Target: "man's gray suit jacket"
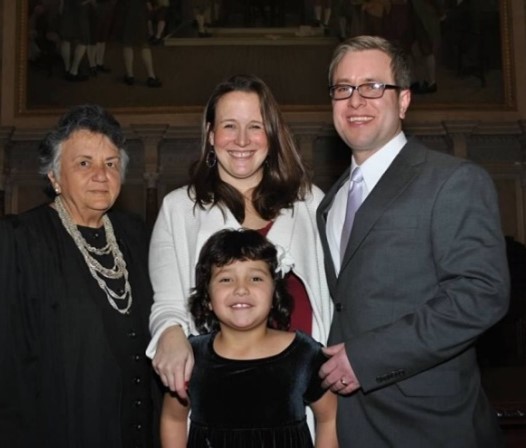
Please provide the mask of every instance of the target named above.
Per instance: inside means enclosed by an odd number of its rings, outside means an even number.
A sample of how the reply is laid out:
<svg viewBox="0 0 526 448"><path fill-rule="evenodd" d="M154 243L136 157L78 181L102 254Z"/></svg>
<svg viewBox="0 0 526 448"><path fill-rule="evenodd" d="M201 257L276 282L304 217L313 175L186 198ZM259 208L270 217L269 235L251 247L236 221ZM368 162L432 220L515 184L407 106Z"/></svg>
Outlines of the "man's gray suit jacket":
<svg viewBox="0 0 526 448"><path fill-rule="evenodd" d="M362 388L351 396L339 398L338 434L341 447L366 448L396 447L405 448L460 448L499 447L501 442L495 413L482 390L474 345L479 335L503 317L508 308L509 278L496 194L491 178L481 167L467 161L429 150L415 139L410 139L370 193L356 214L351 236L342 263L340 274L336 275L326 237L326 218L337 191L349 176L348 170L330 190L318 208L318 224L325 253L326 272L335 309L329 344L345 343L347 354Z"/></svg>

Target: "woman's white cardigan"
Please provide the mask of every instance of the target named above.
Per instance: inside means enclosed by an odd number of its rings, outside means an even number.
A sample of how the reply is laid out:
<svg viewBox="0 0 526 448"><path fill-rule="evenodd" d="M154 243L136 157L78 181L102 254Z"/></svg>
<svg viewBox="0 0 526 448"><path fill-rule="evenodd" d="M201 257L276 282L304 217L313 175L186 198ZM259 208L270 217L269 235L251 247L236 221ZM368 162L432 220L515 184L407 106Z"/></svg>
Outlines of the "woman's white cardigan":
<svg viewBox="0 0 526 448"><path fill-rule="evenodd" d="M187 308L188 298L195 281L195 268L200 250L208 238L215 232L224 228L240 228L241 226L227 208L222 209L217 206L203 210L195 205L188 195L187 187L182 187L171 192L165 197L154 227L150 245L149 260L149 270L154 292L154 301L150 317L150 329L152 338L147 350L147 355L153 358L160 335L166 328L175 324L181 325L186 334L196 333L194 322ZM322 191L313 185L312 193L303 201L295 202L293 209L283 210L275 220L267 236L271 242L282 247L292 258L294 272L302 281L306 288L313 312L312 337L325 344L327 340L333 311L324 270L323 253L316 225L316 209L323 196Z"/></svg>

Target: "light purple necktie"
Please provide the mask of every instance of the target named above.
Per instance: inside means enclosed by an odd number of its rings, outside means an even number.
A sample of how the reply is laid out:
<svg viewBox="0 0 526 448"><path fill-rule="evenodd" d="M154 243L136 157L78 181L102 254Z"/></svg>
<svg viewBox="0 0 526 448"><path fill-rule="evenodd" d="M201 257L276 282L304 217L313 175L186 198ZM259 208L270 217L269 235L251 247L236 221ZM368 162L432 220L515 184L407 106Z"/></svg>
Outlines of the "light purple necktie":
<svg viewBox="0 0 526 448"><path fill-rule="evenodd" d="M351 174L351 178L347 201L346 214L342 230L340 248L340 259L342 260L344 256L350 236L354 220L355 215L362 202L363 190L363 176L361 172L360 167L356 167Z"/></svg>

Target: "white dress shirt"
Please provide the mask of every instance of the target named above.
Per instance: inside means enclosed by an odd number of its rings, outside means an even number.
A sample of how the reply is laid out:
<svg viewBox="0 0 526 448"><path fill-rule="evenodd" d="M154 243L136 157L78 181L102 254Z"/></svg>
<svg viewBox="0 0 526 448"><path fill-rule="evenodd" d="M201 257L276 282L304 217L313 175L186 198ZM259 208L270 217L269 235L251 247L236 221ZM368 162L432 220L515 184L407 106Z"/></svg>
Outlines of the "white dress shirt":
<svg viewBox="0 0 526 448"><path fill-rule="evenodd" d="M368 158L360 167L364 179L362 203L373 189L406 143L407 139L404 133L400 132L390 141L383 147ZM336 194L327 217L327 237L332 258L337 275L340 270L340 245L341 235L345 217L348 194L350 186L350 175L357 165L353 156L348 180L342 186Z"/></svg>

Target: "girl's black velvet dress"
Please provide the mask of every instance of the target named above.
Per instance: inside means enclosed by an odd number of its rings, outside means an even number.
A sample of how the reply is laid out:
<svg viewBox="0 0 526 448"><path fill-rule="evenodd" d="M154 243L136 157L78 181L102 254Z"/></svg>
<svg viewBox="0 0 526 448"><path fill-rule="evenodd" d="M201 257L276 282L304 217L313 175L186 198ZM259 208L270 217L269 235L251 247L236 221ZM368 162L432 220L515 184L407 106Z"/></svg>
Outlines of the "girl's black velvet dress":
<svg viewBox="0 0 526 448"><path fill-rule="evenodd" d="M187 447L192 448L308 448L313 446L305 416L305 404L317 401L324 393L318 373L319 369L326 359L321 350L322 345L303 333L297 332L294 341L280 354L267 358L251 360L234 360L222 358L213 349L214 334L201 335L190 338L196 360L189 387L191 407L190 418L191 422Z"/></svg>
<svg viewBox="0 0 526 448"><path fill-rule="evenodd" d="M14 221L18 289L14 341L17 359L20 426L23 430L19 446L46 448L147 448L157 446L158 423L154 423L157 387L149 360L144 355L149 339L148 318L153 297L147 269L147 252L148 236L142 221L136 217L115 212L108 214L113 225L117 241L126 262L134 301L128 314L121 314L111 307L105 294L91 275L79 250L63 226L55 210L46 205L20 215ZM102 247L106 241L104 229L78 228L91 246ZM122 281L110 285L115 290L124 286ZM105 266L109 260L100 259Z"/></svg>

